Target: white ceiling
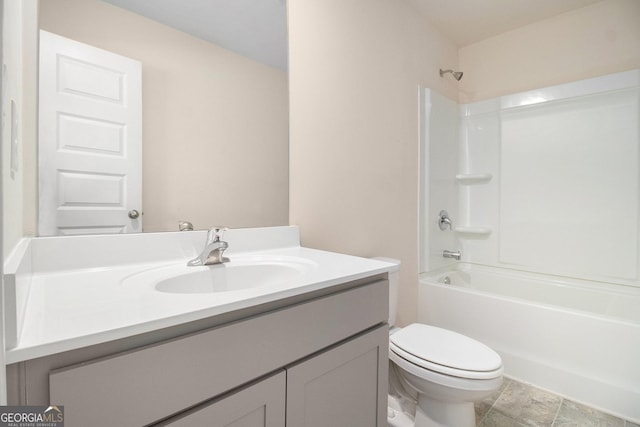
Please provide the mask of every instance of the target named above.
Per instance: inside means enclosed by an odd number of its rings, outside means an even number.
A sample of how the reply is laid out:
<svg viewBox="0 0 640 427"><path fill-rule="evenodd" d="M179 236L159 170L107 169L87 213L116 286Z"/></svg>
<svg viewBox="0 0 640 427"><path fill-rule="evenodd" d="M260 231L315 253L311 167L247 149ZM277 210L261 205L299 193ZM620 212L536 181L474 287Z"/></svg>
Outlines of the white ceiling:
<svg viewBox="0 0 640 427"><path fill-rule="evenodd" d="M214 43L263 63L286 70L287 66L287 29L285 0L113 0L103 0L109 3L147 17L192 35Z"/></svg>
<svg viewBox="0 0 640 427"><path fill-rule="evenodd" d="M109 3L145 16L195 36L215 43L226 48L283 70L287 70L287 33L285 0L103 0ZM405 0L413 5L440 31L461 47L516 28L603 0Z"/></svg>

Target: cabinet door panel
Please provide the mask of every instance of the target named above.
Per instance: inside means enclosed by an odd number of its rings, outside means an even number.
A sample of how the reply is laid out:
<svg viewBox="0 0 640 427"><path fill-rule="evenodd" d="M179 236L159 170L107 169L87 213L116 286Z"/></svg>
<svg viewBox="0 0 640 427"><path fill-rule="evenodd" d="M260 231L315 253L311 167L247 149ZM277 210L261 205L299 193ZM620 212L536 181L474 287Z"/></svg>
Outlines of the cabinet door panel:
<svg viewBox="0 0 640 427"><path fill-rule="evenodd" d="M222 398L194 409L179 417L157 425L157 427L280 427L285 426L285 387L286 383L284 370L277 374Z"/></svg>
<svg viewBox="0 0 640 427"><path fill-rule="evenodd" d="M385 426L386 422L388 327L385 325L292 367L287 370L287 427L360 427Z"/></svg>

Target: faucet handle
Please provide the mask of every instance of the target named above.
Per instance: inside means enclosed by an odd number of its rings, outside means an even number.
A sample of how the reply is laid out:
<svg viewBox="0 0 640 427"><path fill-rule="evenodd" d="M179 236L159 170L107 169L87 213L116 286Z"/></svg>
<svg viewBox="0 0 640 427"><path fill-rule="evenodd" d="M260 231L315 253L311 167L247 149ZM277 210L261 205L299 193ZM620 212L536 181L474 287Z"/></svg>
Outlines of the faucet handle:
<svg viewBox="0 0 640 427"><path fill-rule="evenodd" d="M229 229L226 227L216 226L211 228L208 232L207 237L207 242L210 243L219 242L222 237L224 233L224 232Z"/></svg>
<svg viewBox="0 0 640 427"><path fill-rule="evenodd" d="M178 223L178 227L179 231L193 231L193 225L191 222L185 221L179 221Z"/></svg>
<svg viewBox="0 0 640 427"><path fill-rule="evenodd" d="M439 214L438 223L440 230L444 230L443 231L447 229L447 227L451 230L453 230L452 223L451 219L450 219L447 211L445 210L441 210Z"/></svg>

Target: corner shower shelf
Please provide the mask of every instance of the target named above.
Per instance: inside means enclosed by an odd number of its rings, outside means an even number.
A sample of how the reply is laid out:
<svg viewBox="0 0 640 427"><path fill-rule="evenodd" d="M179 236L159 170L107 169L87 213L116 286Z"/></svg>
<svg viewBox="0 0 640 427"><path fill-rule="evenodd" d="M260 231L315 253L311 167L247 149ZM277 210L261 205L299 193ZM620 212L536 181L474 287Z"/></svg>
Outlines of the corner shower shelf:
<svg viewBox="0 0 640 427"><path fill-rule="evenodd" d="M457 233L464 234L471 236L480 237L488 237L492 233L492 229L487 227L474 227L456 226L454 229Z"/></svg>
<svg viewBox="0 0 640 427"><path fill-rule="evenodd" d="M490 173L481 173L477 174L458 174L454 177L459 184L466 185L481 184L488 183L492 179L493 175Z"/></svg>

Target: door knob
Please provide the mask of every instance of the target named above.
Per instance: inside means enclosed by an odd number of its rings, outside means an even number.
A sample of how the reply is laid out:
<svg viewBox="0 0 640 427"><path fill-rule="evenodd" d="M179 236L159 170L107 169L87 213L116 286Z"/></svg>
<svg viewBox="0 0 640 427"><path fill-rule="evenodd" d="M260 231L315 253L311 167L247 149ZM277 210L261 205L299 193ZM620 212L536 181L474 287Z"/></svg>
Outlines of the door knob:
<svg viewBox="0 0 640 427"><path fill-rule="evenodd" d="M128 214L129 218L133 219L137 219L140 215L139 211L137 210L132 210L128 212Z"/></svg>

